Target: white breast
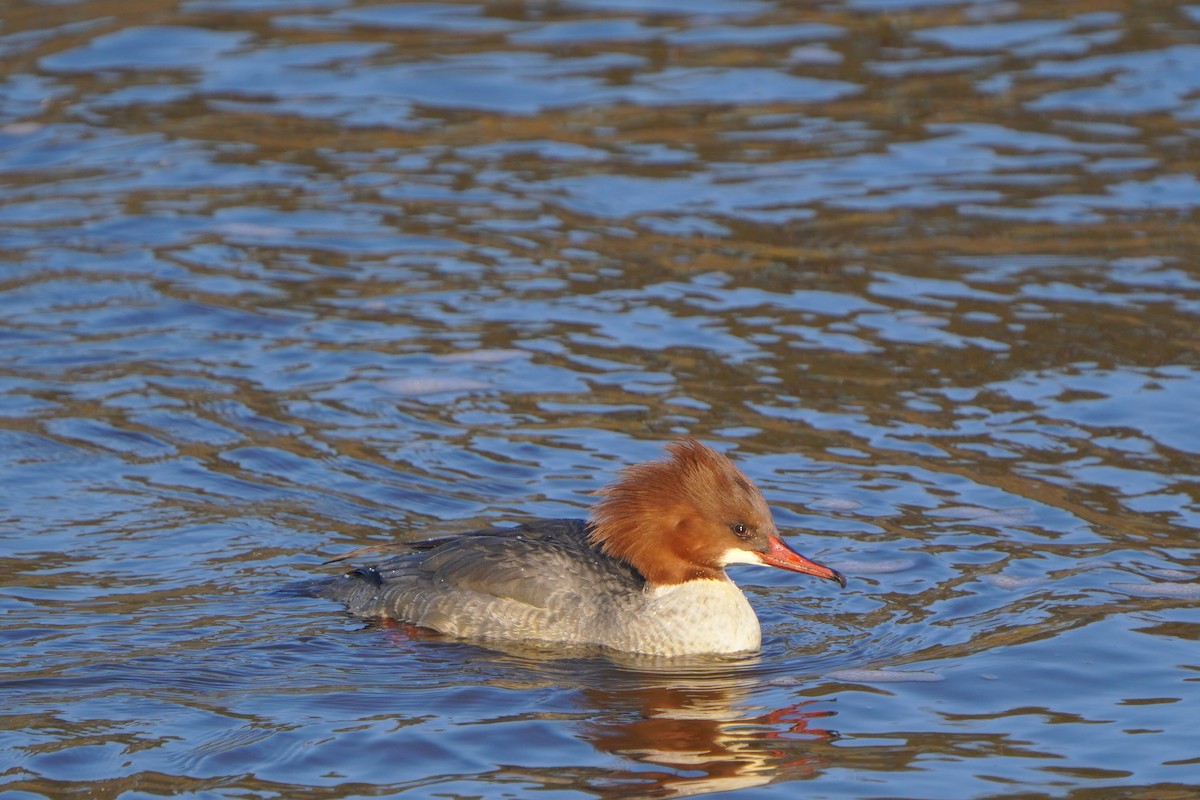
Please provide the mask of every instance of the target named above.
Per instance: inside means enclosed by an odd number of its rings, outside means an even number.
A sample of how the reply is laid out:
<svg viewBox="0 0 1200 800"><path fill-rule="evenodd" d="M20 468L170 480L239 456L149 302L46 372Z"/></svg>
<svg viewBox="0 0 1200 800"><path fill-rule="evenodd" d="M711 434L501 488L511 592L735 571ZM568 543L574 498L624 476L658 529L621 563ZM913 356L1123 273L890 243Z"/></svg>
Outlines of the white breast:
<svg viewBox="0 0 1200 800"><path fill-rule="evenodd" d="M604 621L608 630L603 643L622 650L661 655L677 655L703 653L732 653L757 649L761 641L759 621L743 593L731 581L706 579L647 589L639 599L638 608L616 608L613 617Z"/></svg>

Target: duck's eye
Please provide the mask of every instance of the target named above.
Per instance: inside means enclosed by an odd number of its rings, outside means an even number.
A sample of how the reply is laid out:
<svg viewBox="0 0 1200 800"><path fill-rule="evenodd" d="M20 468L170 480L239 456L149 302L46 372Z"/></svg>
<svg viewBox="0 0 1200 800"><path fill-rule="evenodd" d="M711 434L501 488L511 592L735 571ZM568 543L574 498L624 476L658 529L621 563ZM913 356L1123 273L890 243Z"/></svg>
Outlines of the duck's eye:
<svg viewBox="0 0 1200 800"><path fill-rule="evenodd" d="M730 526L733 533L739 537L745 538L747 534L747 525L740 523L735 523Z"/></svg>

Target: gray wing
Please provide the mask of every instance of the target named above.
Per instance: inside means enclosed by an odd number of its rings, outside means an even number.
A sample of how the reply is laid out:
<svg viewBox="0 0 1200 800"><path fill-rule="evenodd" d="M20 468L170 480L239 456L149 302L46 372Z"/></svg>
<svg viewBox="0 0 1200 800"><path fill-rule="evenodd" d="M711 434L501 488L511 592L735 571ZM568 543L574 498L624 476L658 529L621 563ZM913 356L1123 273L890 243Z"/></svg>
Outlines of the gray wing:
<svg viewBox="0 0 1200 800"><path fill-rule="evenodd" d="M577 636L578 625L569 624L583 609L600 607L608 598L642 590L644 581L634 569L595 550L587 542L587 524L582 520L545 520L507 529L490 529L456 537L412 543L410 552L370 566L360 567L332 581L320 594L344 602L352 613L365 617L388 617L457 635L571 640Z"/></svg>

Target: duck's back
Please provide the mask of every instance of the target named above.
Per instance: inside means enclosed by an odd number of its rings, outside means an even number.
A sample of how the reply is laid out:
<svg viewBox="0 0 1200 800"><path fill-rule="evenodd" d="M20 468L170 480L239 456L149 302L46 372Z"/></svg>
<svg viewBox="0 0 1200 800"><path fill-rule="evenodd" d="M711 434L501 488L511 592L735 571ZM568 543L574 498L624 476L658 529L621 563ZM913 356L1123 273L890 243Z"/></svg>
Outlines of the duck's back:
<svg viewBox="0 0 1200 800"><path fill-rule="evenodd" d="M530 639L580 644L606 644L606 620L620 615L623 606L642 601L644 580L631 566L605 555L589 544L585 520L541 520L512 528L490 529L455 537L407 544L407 552L371 566L354 569L331 581L319 594L345 603L352 613L366 618L387 617L464 638Z"/></svg>

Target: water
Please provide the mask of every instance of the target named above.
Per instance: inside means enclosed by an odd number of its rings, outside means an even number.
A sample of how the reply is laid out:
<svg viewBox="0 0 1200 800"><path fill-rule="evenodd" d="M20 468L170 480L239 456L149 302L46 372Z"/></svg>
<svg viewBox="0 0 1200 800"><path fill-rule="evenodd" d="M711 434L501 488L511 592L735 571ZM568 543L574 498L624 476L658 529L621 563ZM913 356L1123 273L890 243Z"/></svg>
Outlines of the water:
<svg viewBox="0 0 1200 800"><path fill-rule="evenodd" d="M0 9L0 654L0 794L6 797L671 797L713 793L760 798L1185 798L1200 792L1195 736L1200 627L1199 269L1197 264L1200 6L1174 3L721 2L399 3L193 0L152 4L23 1ZM724 449L761 485L794 547L849 574L849 588L746 567L735 570L765 625L762 652L739 658L664 661L459 643L361 623L284 587L326 573L322 560L359 546L545 516L579 516L612 473L686 432Z"/></svg>

